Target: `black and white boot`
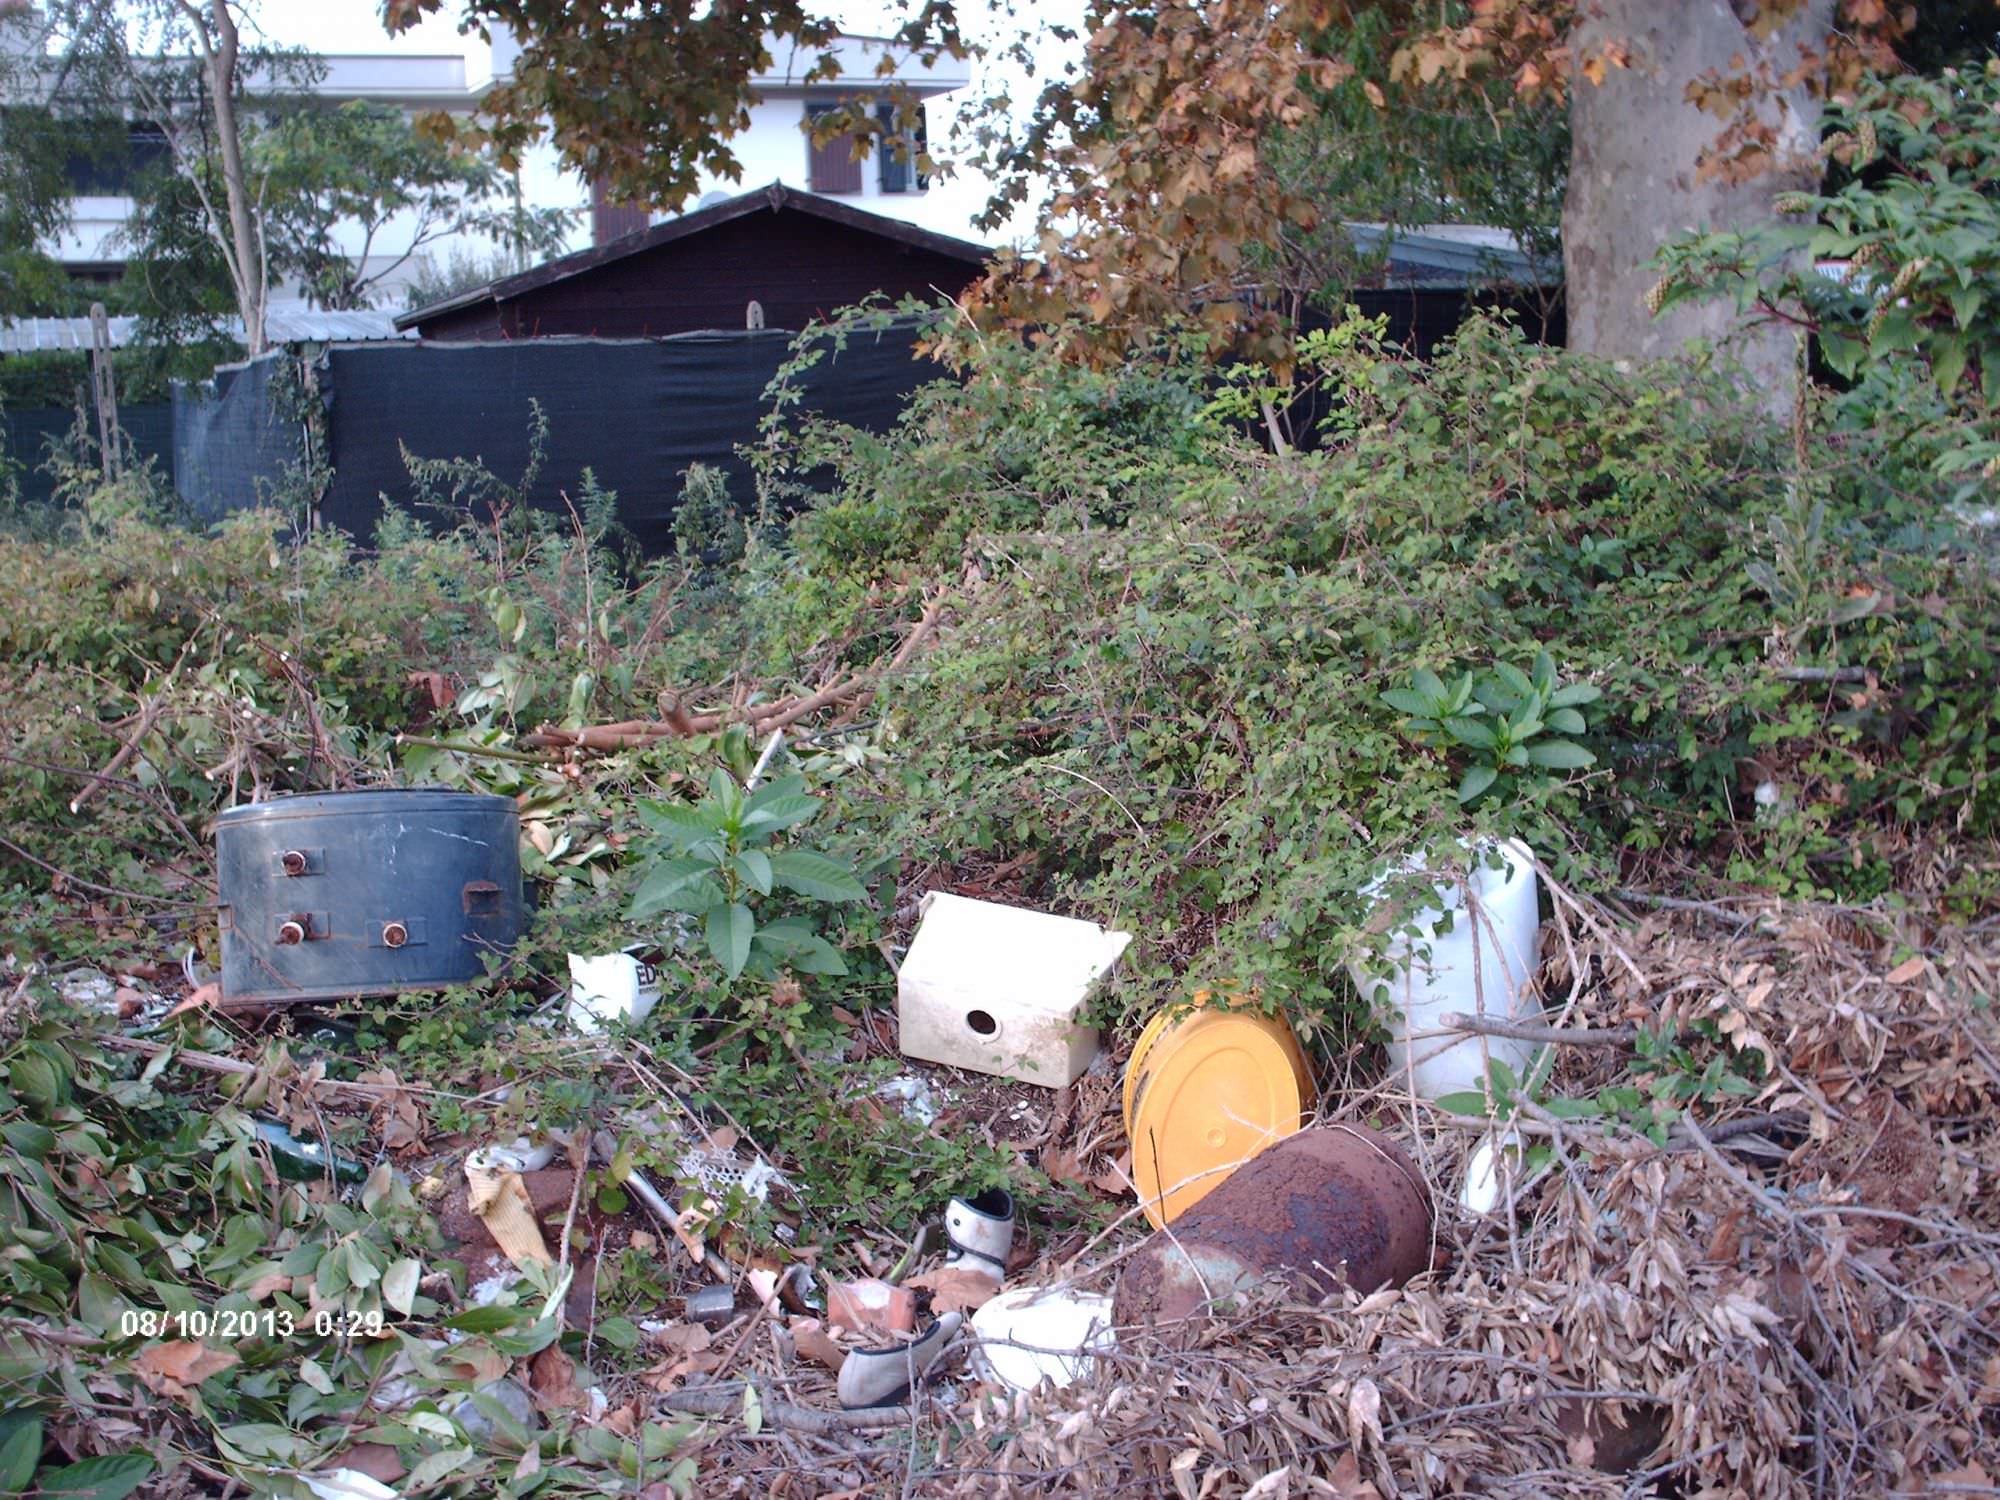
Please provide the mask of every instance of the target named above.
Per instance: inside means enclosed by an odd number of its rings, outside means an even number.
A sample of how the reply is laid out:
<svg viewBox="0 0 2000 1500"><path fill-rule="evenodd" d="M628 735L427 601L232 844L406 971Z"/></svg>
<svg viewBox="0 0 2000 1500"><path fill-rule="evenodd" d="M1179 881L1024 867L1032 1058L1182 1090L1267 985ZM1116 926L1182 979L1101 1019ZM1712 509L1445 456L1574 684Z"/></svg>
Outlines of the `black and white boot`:
<svg viewBox="0 0 2000 1500"><path fill-rule="evenodd" d="M997 1285L1005 1279L1008 1254L1013 1240L1016 1213L1014 1199L1005 1188L992 1188L970 1199L952 1198L945 1214L945 1231L950 1250L945 1269L980 1271L991 1275Z"/></svg>

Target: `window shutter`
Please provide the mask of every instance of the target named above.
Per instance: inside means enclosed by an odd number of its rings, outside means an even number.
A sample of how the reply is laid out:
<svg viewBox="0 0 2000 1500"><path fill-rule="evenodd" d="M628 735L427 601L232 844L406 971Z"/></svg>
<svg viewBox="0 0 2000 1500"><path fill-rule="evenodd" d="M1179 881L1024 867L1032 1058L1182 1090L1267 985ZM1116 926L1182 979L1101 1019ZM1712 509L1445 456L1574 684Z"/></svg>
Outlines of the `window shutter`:
<svg viewBox="0 0 2000 1500"><path fill-rule="evenodd" d="M896 129L895 108L891 104L878 107L876 117L881 131L878 148L880 190L885 194L902 194L912 190L915 178L913 154L906 148L901 149L893 139Z"/></svg>
<svg viewBox="0 0 2000 1500"><path fill-rule="evenodd" d="M592 245L601 245L622 235L647 228L650 223L650 215L644 205L614 202L610 199L608 185L600 178L592 182Z"/></svg>
<svg viewBox="0 0 2000 1500"><path fill-rule="evenodd" d="M844 133L822 145L816 144L808 137L810 187L814 193L835 194L859 193L862 189L861 163L853 158L853 141L851 135ZM808 124L834 106L821 105L808 107Z"/></svg>

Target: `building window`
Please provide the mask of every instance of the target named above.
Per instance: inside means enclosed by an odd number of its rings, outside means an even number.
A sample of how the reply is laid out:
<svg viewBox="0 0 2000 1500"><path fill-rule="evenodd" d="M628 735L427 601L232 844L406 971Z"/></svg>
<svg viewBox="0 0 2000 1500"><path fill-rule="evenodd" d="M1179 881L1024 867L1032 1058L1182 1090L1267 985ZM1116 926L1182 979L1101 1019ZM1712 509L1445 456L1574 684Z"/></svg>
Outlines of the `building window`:
<svg viewBox="0 0 2000 1500"><path fill-rule="evenodd" d="M90 121L71 124L73 144L64 171L73 196L131 197L149 176L172 169L172 156L167 137L157 126L143 122Z"/></svg>
<svg viewBox="0 0 2000 1500"><path fill-rule="evenodd" d="M861 163L854 158L852 134L844 132L820 145L808 134L810 189L817 194L858 194L862 188ZM839 107L833 103L807 106L807 121L809 130L819 117Z"/></svg>
<svg viewBox="0 0 2000 1500"><path fill-rule="evenodd" d="M878 147L880 189L885 195L924 191L928 185L927 179L918 171L917 157L927 149L926 123L920 104L915 124L914 139L891 140L897 133L896 106L886 104L878 107L876 115L881 131Z"/></svg>

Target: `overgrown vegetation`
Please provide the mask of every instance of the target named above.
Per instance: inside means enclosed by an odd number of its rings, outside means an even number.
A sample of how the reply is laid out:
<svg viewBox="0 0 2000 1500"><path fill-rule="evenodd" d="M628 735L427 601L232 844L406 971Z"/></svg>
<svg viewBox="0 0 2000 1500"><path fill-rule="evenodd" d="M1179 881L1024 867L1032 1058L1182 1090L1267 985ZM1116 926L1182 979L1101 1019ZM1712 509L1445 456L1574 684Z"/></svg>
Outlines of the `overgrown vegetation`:
<svg viewBox="0 0 2000 1500"><path fill-rule="evenodd" d="M472 1144L583 1127L614 1129L622 1151L579 1192L604 1214L626 1206L629 1170L676 1178L677 1147L643 1122L660 1089L753 1142L793 1183L778 1203L730 1193L723 1216L769 1246L781 1222L842 1269L868 1243L889 1252L946 1193L1009 1181L1049 1235L1104 1217L1097 1194L1056 1151L913 1122L875 1096L897 1069L876 1028L917 896L940 885L1092 917L1139 935L1103 1010L1114 1028L1201 987L1250 996L1361 1069L1376 1022L1344 971L1378 941L1364 888L1417 849L1519 834L1571 885L1709 896L1744 888L1880 912L1895 901L1967 921L1995 908L1996 560L1991 532L1959 513L1895 406L1857 422L1850 394L1813 396L1789 433L1742 412L1723 369L1632 372L1529 344L1503 321L1474 321L1430 365L1413 362L1354 319L1301 345L1327 424L1311 452L1258 447L1243 422L1280 392L1259 375L1220 384L1167 339L1117 370L1087 370L941 322L931 338L958 373L920 391L895 431L876 436L788 411L757 456L761 500L744 521L698 473L675 557L638 564L616 544L615 498L586 483L576 510L549 516L476 464L412 461L437 528L392 511L367 549L254 512L199 534L173 526L143 475L111 489L74 474L60 539L0 538L0 700L8 703L0 829L9 962L6 1235L17 1298L81 1342L8 1345L16 1396L48 1422L88 1359L137 1362L147 1341L119 1320L146 1307L384 1318L394 1340L252 1338L225 1367L112 1366L134 1414L83 1447L191 1460L275 1492L364 1432L425 1478L479 1493L645 1486L688 1458L686 1432L554 1418L539 1445L464 1398L514 1359L553 1349L613 1392L672 1377L626 1317L678 1283L642 1250L610 1249L594 1322L560 1317L555 1283L481 1309L436 1236L426 1174ZM228 1097L166 1093L172 1054L134 1053L102 1017L59 1007L52 977L83 963L117 974L215 956L207 822L226 805L287 790L398 783L470 786L513 796L542 904L529 937L482 985L340 1008L330 1039L278 1030ZM1743 1037L1712 1026L1650 1036L1631 1073L1592 1084L1594 1121L1652 1137L1740 1092ZM666 998L647 1020L588 1045L526 1019L567 984L566 956L650 944ZM261 1114L363 1159L384 1139L408 1183L379 1171L359 1204L267 1174L248 1121ZM761 745L730 719L825 692L745 795ZM191 1054L239 1049L221 1019L198 1014L157 1035ZM361 1415L398 1351L420 1395L397 1415ZM441 1328L468 1336L445 1355L421 1342Z"/></svg>

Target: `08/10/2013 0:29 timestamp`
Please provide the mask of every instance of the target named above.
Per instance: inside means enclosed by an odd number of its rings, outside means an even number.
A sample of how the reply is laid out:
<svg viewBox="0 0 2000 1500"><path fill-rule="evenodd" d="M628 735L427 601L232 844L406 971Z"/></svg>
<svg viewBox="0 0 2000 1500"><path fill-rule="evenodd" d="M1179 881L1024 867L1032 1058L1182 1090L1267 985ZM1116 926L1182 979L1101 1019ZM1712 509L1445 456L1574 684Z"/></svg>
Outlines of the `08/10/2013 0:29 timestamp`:
<svg viewBox="0 0 2000 1500"><path fill-rule="evenodd" d="M323 1308L299 1317L282 1309L173 1311L125 1309L120 1315L119 1330L122 1337L243 1340L289 1338L305 1332L320 1337L378 1337L385 1329L381 1311L358 1312Z"/></svg>

